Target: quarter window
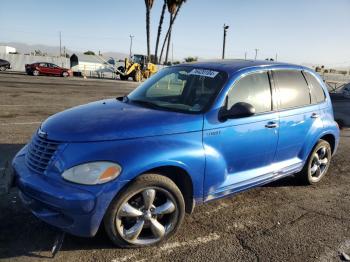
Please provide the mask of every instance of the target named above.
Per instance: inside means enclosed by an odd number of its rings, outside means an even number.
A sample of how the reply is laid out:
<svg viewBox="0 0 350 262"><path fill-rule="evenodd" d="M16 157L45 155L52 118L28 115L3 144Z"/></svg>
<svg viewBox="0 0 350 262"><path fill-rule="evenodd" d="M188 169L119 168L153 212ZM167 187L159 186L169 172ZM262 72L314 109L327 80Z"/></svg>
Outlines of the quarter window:
<svg viewBox="0 0 350 262"><path fill-rule="evenodd" d="M319 82L314 76L307 72L305 72L305 75L307 79L310 88L311 94L311 100L312 104L320 103L324 101L325 101L325 94L323 89Z"/></svg>
<svg viewBox="0 0 350 262"><path fill-rule="evenodd" d="M300 70L299 71L283 70L285 71L274 71L274 78L277 83L279 92L278 96L280 101L280 108L283 109L297 107L305 106L310 104L310 93L309 88L305 79Z"/></svg>
<svg viewBox="0 0 350 262"><path fill-rule="evenodd" d="M235 104L239 102L245 102L251 104L255 109L256 113L261 113L273 110L272 109L271 92L269 78L267 73L255 73L244 77L237 82L232 88L229 92L228 97L228 108L230 108Z"/></svg>

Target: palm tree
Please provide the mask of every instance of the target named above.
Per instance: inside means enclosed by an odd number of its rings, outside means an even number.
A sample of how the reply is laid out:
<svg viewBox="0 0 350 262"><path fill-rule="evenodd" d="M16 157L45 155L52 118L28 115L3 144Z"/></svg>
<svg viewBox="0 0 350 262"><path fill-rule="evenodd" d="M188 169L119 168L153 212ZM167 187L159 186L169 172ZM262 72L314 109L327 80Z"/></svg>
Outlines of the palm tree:
<svg viewBox="0 0 350 262"><path fill-rule="evenodd" d="M161 34L162 26L164 19L165 12L168 0L164 0L162 9L159 23L157 36L154 57L155 61L153 62L158 63L158 50L160 38Z"/></svg>
<svg viewBox="0 0 350 262"><path fill-rule="evenodd" d="M169 49L171 41L171 40L172 22L174 18L174 14L175 14L179 6L179 1L177 0L168 0L168 11L170 15L169 27L170 29L168 36L167 45L165 60L165 64L167 64L168 60Z"/></svg>
<svg viewBox="0 0 350 262"><path fill-rule="evenodd" d="M186 0L168 0L168 10L170 14L170 22L168 30L163 43L159 59L159 62L162 62L161 61L165 46L166 43L168 43L167 49L166 60L165 62L167 62L168 53L169 51L171 31L172 31L172 27L177 17L181 7L184 2L186 2Z"/></svg>
<svg viewBox="0 0 350 262"><path fill-rule="evenodd" d="M146 10L146 25L147 43L147 54L148 60L150 57L150 14L152 6L153 6L154 0L145 0Z"/></svg>

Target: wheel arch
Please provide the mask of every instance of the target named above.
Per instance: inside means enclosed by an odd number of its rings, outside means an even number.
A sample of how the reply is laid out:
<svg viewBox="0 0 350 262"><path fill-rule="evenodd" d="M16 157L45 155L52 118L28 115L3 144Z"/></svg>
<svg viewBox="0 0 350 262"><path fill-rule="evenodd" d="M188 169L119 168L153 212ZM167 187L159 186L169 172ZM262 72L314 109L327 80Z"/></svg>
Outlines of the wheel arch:
<svg viewBox="0 0 350 262"><path fill-rule="evenodd" d="M334 135L332 134L326 134L322 136L322 138L321 136L319 140L324 140L328 142L330 144L332 153L333 154L335 150L336 144L336 139Z"/></svg>
<svg viewBox="0 0 350 262"><path fill-rule="evenodd" d="M144 174L150 173L154 174L158 174L166 177L172 180L177 186L180 190L183 195L185 203L185 209L186 213L192 213L195 205L194 200L193 187L193 183L191 177L186 170L180 167L176 166L166 165L168 166L161 166L150 169L143 173ZM137 177L134 179L137 179L138 175Z"/></svg>
<svg viewBox="0 0 350 262"><path fill-rule="evenodd" d="M159 175L164 176L172 180L177 186L181 192L184 198L185 204L185 209L186 213L191 214L193 211L195 206L194 189L193 183L192 179L190 175L186 170L181 167L173 165L166 165L162 166L154 167L143 171L128 181L114 197L117 197L123 192L139 177L146 174L155 174Z"/></svg>
<svg viewBox="0 0 350 262"><path fill-rule="evenodd" d="M305 162L306 162L310 154L316 146L317 144L320 140L324 140L328 142L329 143L331 147L332 155L334 155L337 149L337 144L338 142L336 134L332 133L334 132L324 132L318 135L313 137L311 141L308 142L310 143L305 144L303 150L300 151L299 157Z"/></svg>

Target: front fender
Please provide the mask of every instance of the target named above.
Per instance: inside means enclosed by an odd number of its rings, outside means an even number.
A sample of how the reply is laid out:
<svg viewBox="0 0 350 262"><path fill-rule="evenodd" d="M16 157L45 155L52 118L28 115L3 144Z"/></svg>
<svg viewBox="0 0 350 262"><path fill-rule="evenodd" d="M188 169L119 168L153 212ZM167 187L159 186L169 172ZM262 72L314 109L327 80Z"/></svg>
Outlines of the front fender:
<svg viewBox="0 0 350 262"><path fill-rule="evenodd" d="M187 172L192 180L194 197L199 198L203 198L203 186L205 163L205 157L202 142L202 131L179 134L159 136L113 141L78 143L68 144L64 151L60 153L59 160L60 164L55 164L62 169L57 172L61 174L64 170L83 163L95 161L110 161L118 163L122 168L122 172L115 182L130 181L141 174L158 167L171 166L175 166L181 168ZM114 180L110 185L113 187Z"/></svg>

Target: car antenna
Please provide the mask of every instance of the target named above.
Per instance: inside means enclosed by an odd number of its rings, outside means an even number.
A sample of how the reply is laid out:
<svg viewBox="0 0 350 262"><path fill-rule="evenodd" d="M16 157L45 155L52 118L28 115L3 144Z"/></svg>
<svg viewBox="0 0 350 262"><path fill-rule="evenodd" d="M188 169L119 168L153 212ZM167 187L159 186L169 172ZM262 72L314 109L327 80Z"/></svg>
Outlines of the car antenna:
<svg viewBox="0 0 350 262"><path fill-rule="evenodd" d="M52 258L54 258L56 254L57 254L59 250L60 251L64 240L65 234L65 232L62 231L58 232L55 238L55 240L52 248L51 251Z"/></svg>

